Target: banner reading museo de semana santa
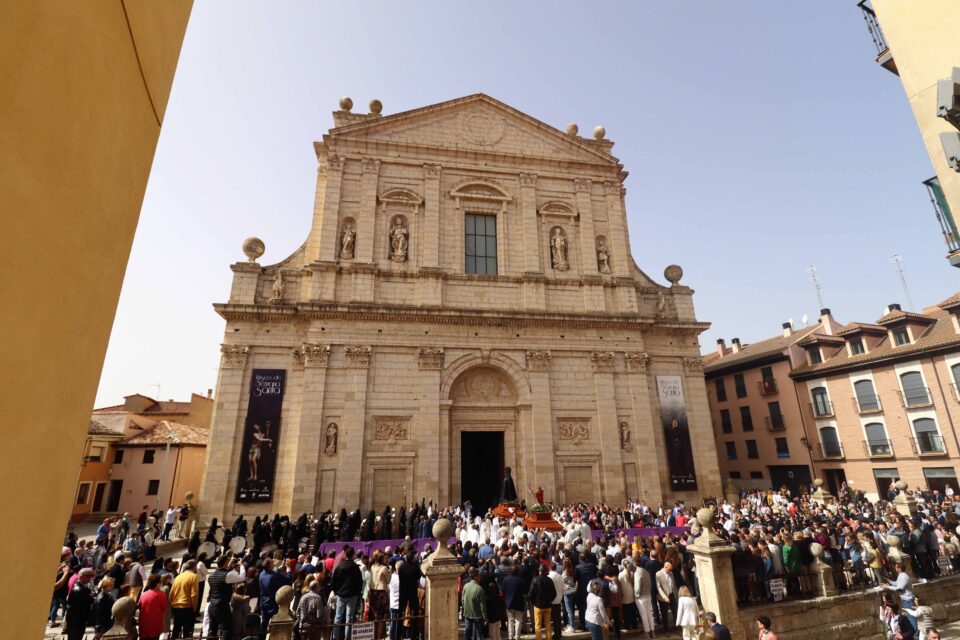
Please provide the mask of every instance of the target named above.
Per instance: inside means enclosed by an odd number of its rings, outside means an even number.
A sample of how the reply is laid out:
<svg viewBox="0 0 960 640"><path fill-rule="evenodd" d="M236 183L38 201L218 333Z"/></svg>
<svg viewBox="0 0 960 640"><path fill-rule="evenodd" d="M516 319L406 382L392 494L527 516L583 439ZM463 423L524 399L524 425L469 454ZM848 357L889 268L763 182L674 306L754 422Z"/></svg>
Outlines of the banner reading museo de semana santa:
<svg viewBox="0 0 960 640"><path fill-rule="evenodd" d="M662 424L664 430L671 490L676 491L697 490L697 484L686 409L681 376L656 376Z"/></svg>
<svg viewBox="0 0 960 640"><path fill-rule="evenodd" d="M241 461L239 465L236 501L243 503L271 501L276 464L276 453L280 434L282 402L285 384L285 370L256 369L252 373L249 401L244 430Z"/></svg>

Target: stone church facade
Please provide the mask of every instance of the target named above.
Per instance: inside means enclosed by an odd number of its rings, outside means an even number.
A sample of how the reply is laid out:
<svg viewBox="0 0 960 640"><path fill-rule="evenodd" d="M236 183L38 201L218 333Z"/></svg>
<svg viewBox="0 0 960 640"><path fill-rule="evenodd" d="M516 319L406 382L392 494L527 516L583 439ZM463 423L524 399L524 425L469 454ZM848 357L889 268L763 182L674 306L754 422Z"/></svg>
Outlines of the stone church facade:
<svg viewBox="0 0 960 640"><path fill-rule="evenodd" d="M560 131L483 94L479 94L384 117L376 100L369 114L354 114L348 98L333 115L335 126L315 146L319 166L311 232L302 246L283 262L267 266L256 263L264 244L253 238L244 245L249 261L236 263L229 301L214 307L227 322L201 504L204 518L268 512L290 513L406 505L425 497L445 506L468 498L485 505L495 497L503 467L512 467L519 494L541 485L553 502L697 499L722 493L697 337L708 325L696 321L691 289L679 283L683 271L667 267L665 287L639 270L630 252L623 184L626 174L600 129L592 139ZM257 453L276 457L268 504L236 502L249 455L243 437L254 369L285 370L280 435ZM671 491L656 376L681 377L697 484L696 491Z"/></svg>

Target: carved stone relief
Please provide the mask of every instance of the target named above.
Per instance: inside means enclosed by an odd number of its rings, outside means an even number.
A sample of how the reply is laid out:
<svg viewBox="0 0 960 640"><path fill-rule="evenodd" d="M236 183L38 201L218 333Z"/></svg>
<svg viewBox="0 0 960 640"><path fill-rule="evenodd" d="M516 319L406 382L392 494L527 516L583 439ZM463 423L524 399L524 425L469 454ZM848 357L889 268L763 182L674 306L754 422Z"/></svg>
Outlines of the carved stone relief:
<svg viewBox="0 0 960 640"><path fill-rule="evenodd" d="M405 262L408 256L409 242L409 232L405 224L405 218L401 215L395 216L389 232L390 259L396 262Z"/></svg>
<svg viewBox="0 0 960 640"><path fill-rule="evenodd" d="M325 433L324 450L325 455L332 456L336 454L338 449L338 425L332 422L327 425Z"/></svg>
<svg viewBox="0 0 960 640"><path fill-rule="evenodd" d="M328 365L329 356L331 349L330 345L321 345L309 343L303 343L301 346L293 348L293 353L294 363L299 366L303 366L322 367Z"/></svg>
<svg viewBox="0 0 960 640"><path fill-rule="evenodd" d="M703 360L699 357L686 357L682 360L685 370L689 373L702 373L703 369Z"/></svg>
<svg viewBox="0 0 960 640"><path fill-rule="evenodd" d="M418 365L421 370L428 369L442 369L444 361L444 349L441 347L422 347L418 349Z"/></svg>
<svg viewBox="0 0 960 640"><path fill-rule="evenodd" d="M591 439L591 427L589 418L560 418L557 423L558 427L559 440L569 442L577 446L581 445L585 441Z"/></svg>
<svg viewBox="0 0 960 640"><path fill-rule="evenodd" d="M603 241L599 241L597 247L597 256L598 270L602 273L607 274L611 273L610 258L609 250Z"/></svg>
<svg viewBox="0 0 960 640"><path fill-rule="evenodd" d="M221 345L222 363L223 367L244 367L247 357L251 348L247 345Z"/></svg>
<svg viewBox="0 0 960 640"><path fill-rule="evenodd" d="M409 418L381 417L383 418L375 418L373 439L375 441L393 445L400 441L409 439Z"/></svg>
<svg viewBox="0 0 960 640"><path fill-rule="evenodd" d="M341 260L352 260L354 256L356 236L356 232L351 224L346 224L341 232L341 236L339 256Z"/></svg>
<svg viewBox="0 0 960 640"><path fill-rule="evenodd" d="M372 350L371 346L347 346L345 349L345 353L347 360L349 366L358 367L369 367Z"/></svg>
<svg viewBox="0 0 960 640"><path fill-rule="evenodd" d="M649 365L651 358L646 352L627 352L625 355L625 360L628 371L635 372L645 372Z"/></svg>
<svg viewBox="0 0 960 640"><path fill-rule="evenodd" d="M622 420L618 424L620 444L621 449L628 451L632 449L631 437L631 433L628 421Z"/></svg>
<svg viewBox="0 0 960 640"><path fill-rule="evenodd" d="M592 364L595 372L611 372L614 370L615 356L614 352L592 352L591 357Z"/></svg>
<svg viewBox="0 0 960 640"><path fill-rule="evenodd" d="M526 353L526 365L528 370L537 371L549 371L551 353L547 350L528 350Z"/></svg>
<svg viewBox="0 0 960 640"><path fill-rule="evenodd" d="M272 286L272 296L269 300L269 304L276 305L282 304L286 286L283 276L282 270L278 270Z"/></svg>

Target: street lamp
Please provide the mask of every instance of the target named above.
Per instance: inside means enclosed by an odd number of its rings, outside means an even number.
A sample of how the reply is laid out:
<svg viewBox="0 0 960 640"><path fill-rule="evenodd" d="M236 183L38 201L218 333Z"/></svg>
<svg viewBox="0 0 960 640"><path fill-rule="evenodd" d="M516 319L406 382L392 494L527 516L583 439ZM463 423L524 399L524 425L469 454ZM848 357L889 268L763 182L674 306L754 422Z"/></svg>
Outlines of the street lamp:
<svg viewBox="0 0 960 640"><path fill-rule="evenodd" d="M156 504L156 511L160 512L161 498L163 494L163 484L165 477L171 443L177 440L176 435L165 420L163 423L167 430L165 451L161 469L161 474L158 486Z"/></svg>

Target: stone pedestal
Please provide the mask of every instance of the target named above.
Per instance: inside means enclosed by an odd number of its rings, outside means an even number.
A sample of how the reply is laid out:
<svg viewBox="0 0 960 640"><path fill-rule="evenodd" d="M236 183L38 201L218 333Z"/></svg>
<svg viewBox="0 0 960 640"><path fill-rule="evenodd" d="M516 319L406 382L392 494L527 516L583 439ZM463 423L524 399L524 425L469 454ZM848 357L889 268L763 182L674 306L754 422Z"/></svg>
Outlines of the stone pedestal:
<svg viewBox="0 0 960 640"><path fill-rule="evenodd" d="M829 493L824 491L823 488L824 481L818 477L814 482L815 490L811 496L813 501L821 505L826 505L832 497Z"/></svg>
<svg viewBox="0 0 960 640"><path fill-rule="evenodd" d="M899 492L892 502L898 513L911 519L917 512L917 503L913 496L906 493L907 487L907 483L901 480L894 485Z"/></svg>
<svg viewBox="0 0 960 640"><path fill-rule="evenodd" d="M832 596L837 594L837 590L834 580L832 567L823 561L824 549L819 543L811 543L810 550L815 559L811 567L814 594L818 597L825 597Z"/></svg>
<svg viewBox="0 0 960 640"><path fill-rule="evenodd" d="M276 592L275 599L278 606L278 612L270 621L268 627L268 636L270 640L291 640L293 636L294 619L291 614L290 605L293 599L294 595L293 589L288 585L284 585Z"/></svg>
<svg viewBox="0 0 960 640"><path fill-rule="evenodd" d="M129 629L133 628L132 620L137 608L137 602L133 598L127 597L122 597L115 602L111 610L114 623L113 627L100 637L115 640L127 640L129 636Z"/></svg>
<svg viewBox="0 0 960 640"><path fill-rule="evenodd" d="M743 638L739 617L731 558L735 548L712 531L715 515L712 510L705 508L697 512L697 520L704 532L687 549L695 555L697 577L702 605L705 612L712 612L716 614L718 621L729 627L734 638Z"/></svg>
<svg viewBox="0 0 960 640"><path fill-rule="evenodd" d="M426 602L426 640L440 640L459 638L458 601L458 579L463 572L463 568L452 553L447 548L447 544L454 530L452 523L445 519L439 519L433 528L433 535L436 540L437 548L423 563L421 568L427 579Z"/></svg>
<svg viewBox="0 0 960 640"><path fill-rule="evenodd" d="M885 538L889 548L887 556L892 567L898 563L903 565L908 575L913 579L916 577L913 570L911 556L903 551L901 547L902 541L897 535L890 534Z"/></svg>

